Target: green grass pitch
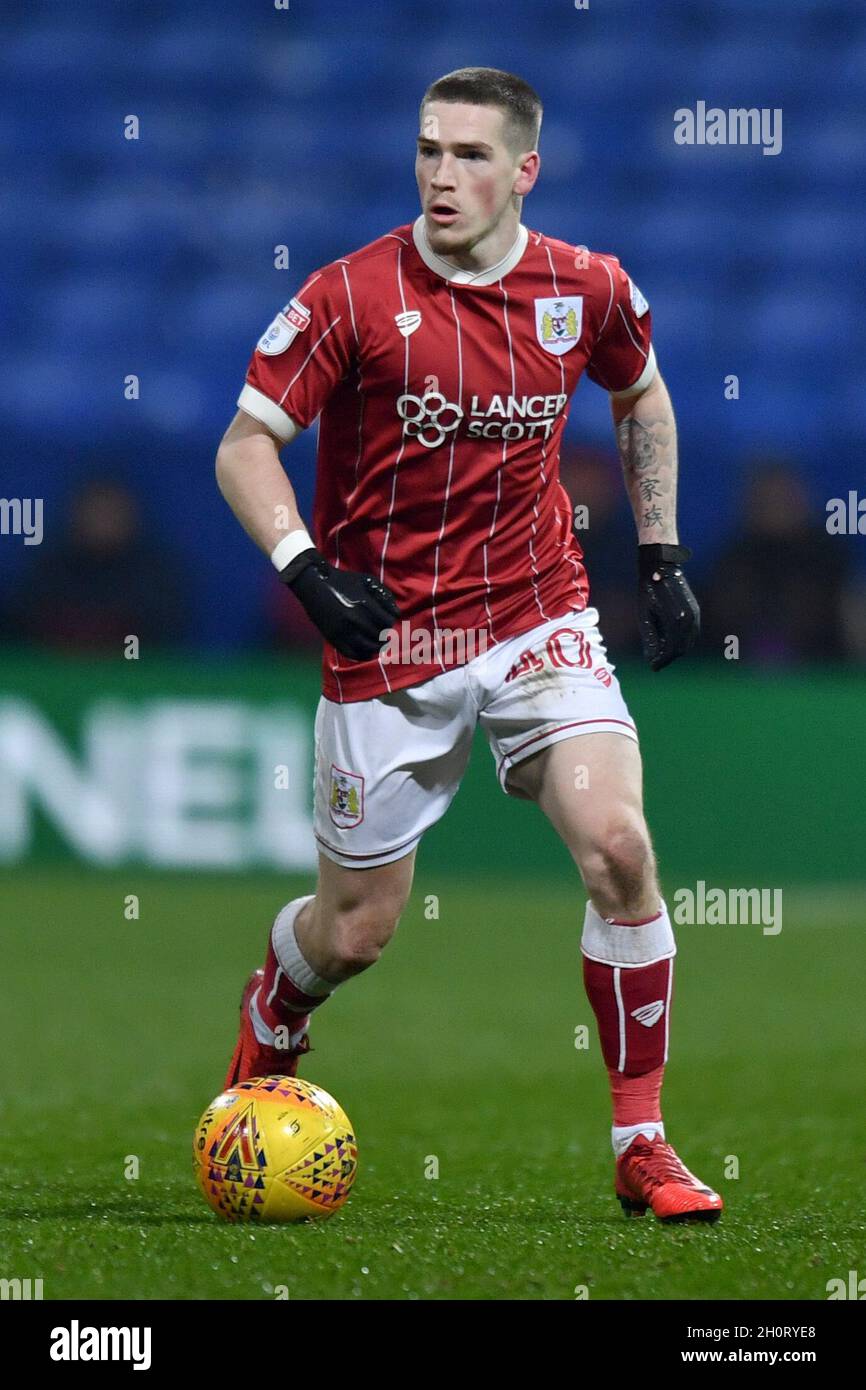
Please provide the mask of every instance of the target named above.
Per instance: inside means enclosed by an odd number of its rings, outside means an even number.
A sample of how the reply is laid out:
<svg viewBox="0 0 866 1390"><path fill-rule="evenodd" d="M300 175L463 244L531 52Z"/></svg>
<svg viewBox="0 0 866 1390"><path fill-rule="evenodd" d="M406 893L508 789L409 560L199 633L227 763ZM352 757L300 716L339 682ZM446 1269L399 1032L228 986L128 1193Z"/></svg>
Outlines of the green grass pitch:
<svg viewBox="0 0 866 1390"><path fill-rule="evenodd" d="M44 1298L272 1299L283 1284L291 1299L572 1299L581 1285L592 1299L825 1299L827 1280L866 1270L862 1101L866 1015L861 1003L866 960L866 889L785 891L783 931L769 938L756 926L681 926L665 1109L668 1134L687 1164L722 1192L727 1210L717 1227L664 1227L651 1217L627 1221L613 1197L606 1080L580 975L579 940L584 904L579 882L462 881L425 870L422 850L413 896L391 945L376 968L342 988L319 1015L301 1073L335 1093L354 1123L360 1146L360 1172L348 1205L328 1222L297 1227L224 1226L205 1207L191 1177L191 1136L200 1112L219 1089L235 1035L237 999L247 970L261 961L269 918L293 893L310 891L309 880L6 871L3 892L4 973L0 1276L43 1279ZM124 919L124 897L140 894L140 920ZM575 1049L575 1028L590 1024L590 1049ZM141 1162L137 1180L123 1176L130 1154ZM438 896L438 920L424 916L429 894ZM438 1159L439 1178L424 1176L432 1155Z"/></svg>

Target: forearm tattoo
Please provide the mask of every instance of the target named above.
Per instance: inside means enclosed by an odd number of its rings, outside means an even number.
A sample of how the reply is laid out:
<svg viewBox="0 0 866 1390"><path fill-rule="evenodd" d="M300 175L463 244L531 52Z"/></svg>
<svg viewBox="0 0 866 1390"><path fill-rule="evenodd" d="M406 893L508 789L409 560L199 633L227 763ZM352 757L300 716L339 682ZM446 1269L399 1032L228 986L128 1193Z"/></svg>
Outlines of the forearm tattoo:
<svg viewBox="0 0 866 1390"><path fill-rule="evenodd" d="M676 431L672 411L660 411L657 403L652 414L640 419L641 403L638 399L633 411L616 424L617 445L622 463L625 483L637 525L639 543L673 541L676 536L676 484L677 472Z"/></svg>

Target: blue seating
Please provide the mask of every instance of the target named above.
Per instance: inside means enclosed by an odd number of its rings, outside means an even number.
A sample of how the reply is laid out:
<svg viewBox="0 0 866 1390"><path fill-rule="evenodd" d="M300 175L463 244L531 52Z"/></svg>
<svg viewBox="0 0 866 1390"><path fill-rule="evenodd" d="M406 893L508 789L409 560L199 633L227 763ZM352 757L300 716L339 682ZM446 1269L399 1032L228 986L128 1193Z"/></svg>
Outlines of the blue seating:
<svg viewBox="0 0 866 1390"><path fill-rule="evenodd" d="M709 429L728 466L711 469L721 515L731 504L738 462L763 441L799 449L816 478L845 465L827 446L862 434L859 374L865 345L855 269L866 213L866 125L857 96L866 81L866 11L861 0L726 1L618 0L590 8L442 0L431 17L388 0L332 0L326 5L240 6L233 0L176 0L164 7L77 0L74 15L52 0L21 0L0 18L0 143L5 178L0 210L0 312L6 331L0 366L13 385L0 404L5 429L61 432L72 457L85 453L95 433L122 452L132 430L143 431L155 489L200 487L190 463L229 420L251 347L269 318L315 268L417 215L413 165L418 99L431 78L463 63L490 62L524 73L546 99L541 181L524 208L529 226L618 255L652 303L659 358L675 392L684 449L700 454ZM783 107L783 152L768 158L758 148L686 146L674 142L674 111L702 99L710 105ZM611 437L604 393L581 389L570 428L600 441ZM128 371L142 374L142 399L131 408L119 384ZM742 378L737 405L725 402L721 384L729 372ZM274 246L288 246L289 270L274 269ZM125 140L122 120L139 117L140 139ZM688 498L697 518L707 498ZM297 446L308 467L312 441Z"/></svg>

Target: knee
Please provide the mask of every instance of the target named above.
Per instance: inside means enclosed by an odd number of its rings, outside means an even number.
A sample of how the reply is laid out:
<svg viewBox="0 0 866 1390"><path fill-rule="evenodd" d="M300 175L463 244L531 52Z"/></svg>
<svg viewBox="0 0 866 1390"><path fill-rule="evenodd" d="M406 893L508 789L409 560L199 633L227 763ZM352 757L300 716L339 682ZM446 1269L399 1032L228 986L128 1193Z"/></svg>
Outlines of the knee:
<svg viewBox="0 0 866 1390"><path fill-rule="evenodd" d="M619 899L626 900L641 892L654 877L653 855L648 832L641 816L619 817L602 827L585 859L584 874L589 890L603 890Z"/></svg>
<svg viewBox="0 0 866 1390"><path fill-rule="evenodd" d="M378 960L397 927L403 904L389 901L357 900L341 903L336 909L328 926L328 953L330 957L329 978L343 978L360 973Z"/></svg>

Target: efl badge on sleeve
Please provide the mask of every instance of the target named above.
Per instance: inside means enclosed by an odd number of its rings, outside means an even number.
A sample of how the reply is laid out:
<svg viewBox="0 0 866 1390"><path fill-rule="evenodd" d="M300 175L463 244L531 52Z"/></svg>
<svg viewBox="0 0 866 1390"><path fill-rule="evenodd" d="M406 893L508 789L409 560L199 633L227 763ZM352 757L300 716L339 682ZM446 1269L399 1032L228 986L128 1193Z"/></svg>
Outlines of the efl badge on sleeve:
<svg viewBox="0 0 866 1390"><path fill-rule="evenodd" d="M331 782L329 800L329 813L334 824L341 828L351 828L357 825L364 819L364 779L362 775L344 771L331 763Z"/></svg>
<svg viewBox="0 0 866 1390"><path fill-rule="evenodd" d="M257 345L259 351L267 355L278 355L286 350L297 335L308 327L311 317L310 311L297 300L293 298L276 317L262 336Z"/></svg>
<svg viewBox="0 0 866 1390"><path fill-rule="evenodd" d="M649 303L629 276L630 299L633 310L637 319L641 317L649 310Z"/></svg>
<svg viewBox="0 0 866 1390"><path fill-rule="evenodd" d="M552 355L563 355L578 343L582 329L582 295L562 298L535 299L537 338L542 347Z"/></svg>

